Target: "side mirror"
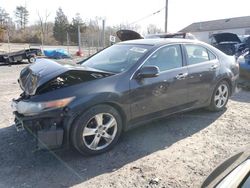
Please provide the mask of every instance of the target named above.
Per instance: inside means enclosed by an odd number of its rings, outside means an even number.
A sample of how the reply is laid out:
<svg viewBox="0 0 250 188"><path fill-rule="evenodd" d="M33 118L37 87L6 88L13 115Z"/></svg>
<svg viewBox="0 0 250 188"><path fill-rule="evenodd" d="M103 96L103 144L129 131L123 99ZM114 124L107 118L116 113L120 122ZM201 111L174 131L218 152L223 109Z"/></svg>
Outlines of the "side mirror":
<svg viewBox="0 0 250 188"><path fill-rule="evenodd" d="M138 72L136 78L150 78L159 76L160 71L158 67L156 66L144 66L146 67L142 67Z"/></svg>

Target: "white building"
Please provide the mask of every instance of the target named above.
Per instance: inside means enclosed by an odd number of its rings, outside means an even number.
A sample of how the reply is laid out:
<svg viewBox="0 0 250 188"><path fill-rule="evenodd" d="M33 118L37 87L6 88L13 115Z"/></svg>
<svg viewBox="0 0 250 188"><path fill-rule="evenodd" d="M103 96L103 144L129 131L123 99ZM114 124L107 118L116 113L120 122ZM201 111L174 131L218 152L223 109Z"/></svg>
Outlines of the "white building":
<svg viewBox="0 0 250 188"><path fill-rule="evenodd" d="M250 16L245 16L247 17L240 17L225 19L209 21L201 22L194 23L181 30L180 32L185 32L192 33L197 39L205 42L210 43L210 36L215 33L220 33L225 32L234 33L238 35L250 35Z"/></svg>

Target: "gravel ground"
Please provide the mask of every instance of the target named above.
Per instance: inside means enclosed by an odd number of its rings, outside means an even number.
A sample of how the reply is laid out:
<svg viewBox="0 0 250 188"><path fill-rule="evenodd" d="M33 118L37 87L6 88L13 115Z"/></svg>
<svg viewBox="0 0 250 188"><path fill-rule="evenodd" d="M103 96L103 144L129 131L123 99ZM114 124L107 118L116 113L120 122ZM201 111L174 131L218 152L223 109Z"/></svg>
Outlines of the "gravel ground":
<svg viewBox="0 0 250 188"><path fill-rule="evenodd" d="M221 162L238 151L250 145L250 92L240 91L230 100L226 110L219 113L212 113L205 110L197 110L192 112L176 115L172 117L152 122L124 134L121 140L113 150L107 153L97 156L87 158L83 157L73 150L55 151L35 151L34 139L24 132L17 133L13 124L13 117L10 106L11 99L17 97L20 91L17 81L20 70L26 65L14 65L12 66L0 66L0 169L0 187L42 187L116 187L199 187L206 176Z"/></svg>

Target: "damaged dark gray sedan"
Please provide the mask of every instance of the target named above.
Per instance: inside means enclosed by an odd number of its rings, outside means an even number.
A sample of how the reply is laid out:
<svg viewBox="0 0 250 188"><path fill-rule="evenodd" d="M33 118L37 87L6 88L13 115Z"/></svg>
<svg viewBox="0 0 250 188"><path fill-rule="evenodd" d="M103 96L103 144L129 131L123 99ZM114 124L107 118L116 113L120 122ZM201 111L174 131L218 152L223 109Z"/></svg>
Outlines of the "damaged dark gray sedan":
<svg viewBox="0 0 250 188"><path fill-rule="evenodd" d="M124 42L114 45L81 62L78 66L64 66L50 60L41 59L22 70L20 74L19 83L23 91L19 98L12 102L17 130L26 129L36 137L40 148L53 148L74 146L82 154L90 155L102 153L113 147L117 142L122 132L132 127L154 119L164 117L168 115L198 108L206 107L213 111L223 110L235 89L239 73L239 67L234 58L226 55L210 45L197 41L181 39L142 39Z"/></svg>

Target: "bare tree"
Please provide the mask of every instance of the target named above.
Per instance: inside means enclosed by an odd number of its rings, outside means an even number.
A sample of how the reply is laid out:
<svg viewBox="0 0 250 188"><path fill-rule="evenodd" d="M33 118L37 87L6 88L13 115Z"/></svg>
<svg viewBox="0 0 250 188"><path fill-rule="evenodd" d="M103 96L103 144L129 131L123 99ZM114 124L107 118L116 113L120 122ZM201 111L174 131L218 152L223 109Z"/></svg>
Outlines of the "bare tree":
<svg viewBox="0 0 250 188"><path fill-rule="evenodd" d="M113 27L117 29L117 30L126 29L136 31L140 30L141 27L137 24L130 24L126 23L122 23L116 26Z"/></svg>
<svg viewBox="0 0 250 188"><path fill-rule="evenodd" d="M47 12L47 10L45 11L45 15L43 18L38 11L37 13L39 18L39 23L41 34L41 41L43 47L44 43L44 42L48 41L47 40L49 30L48 27L48 23L47 21L50 15L51 14Z"/></svg>
<svg viewBox="0 0 250 188"><path fill-rule="evenodd" d="M150 34L162 33L163 32L162 29L158 28L157 26L153 24L149 24L147 28L147 33Z"/></svg>

